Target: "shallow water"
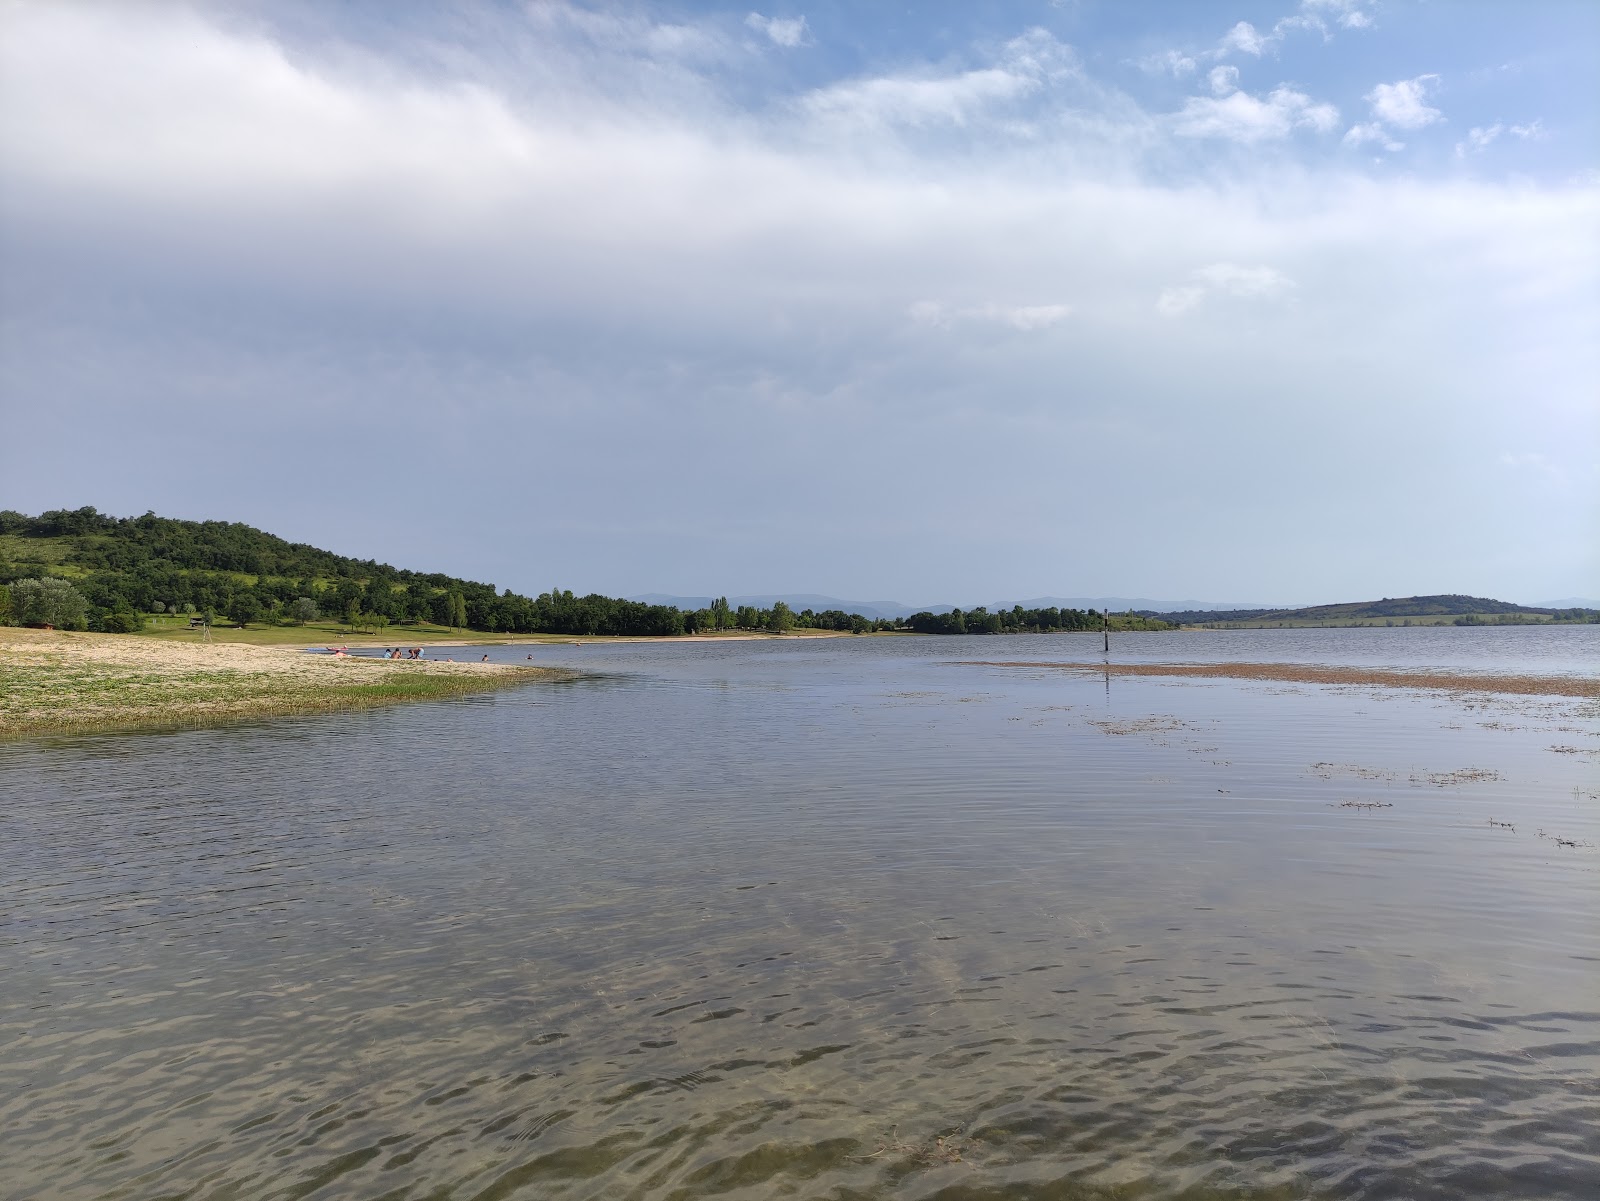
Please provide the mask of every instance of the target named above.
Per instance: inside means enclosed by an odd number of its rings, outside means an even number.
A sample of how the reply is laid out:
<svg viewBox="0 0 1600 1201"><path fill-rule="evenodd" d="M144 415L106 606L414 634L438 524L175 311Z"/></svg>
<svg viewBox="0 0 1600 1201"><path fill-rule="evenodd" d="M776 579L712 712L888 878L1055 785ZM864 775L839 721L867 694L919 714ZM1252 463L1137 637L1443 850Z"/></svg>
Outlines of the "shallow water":
<svg viewBox="0 0 1600 1201"><path fill-rule="evenodd" d="M1096 658L1099 636L542 647L535 654L594 674L466 700L185 733L37 740L0 747L0 1179L14 1198L993 1197L1593 1197L1600 1188L1600 712L1594 702L1211 680L1104 677L959 665L961 658ZM1114 637L1113 655L1591 672L1600 661L1600 627L1237 632Z"/></svg>

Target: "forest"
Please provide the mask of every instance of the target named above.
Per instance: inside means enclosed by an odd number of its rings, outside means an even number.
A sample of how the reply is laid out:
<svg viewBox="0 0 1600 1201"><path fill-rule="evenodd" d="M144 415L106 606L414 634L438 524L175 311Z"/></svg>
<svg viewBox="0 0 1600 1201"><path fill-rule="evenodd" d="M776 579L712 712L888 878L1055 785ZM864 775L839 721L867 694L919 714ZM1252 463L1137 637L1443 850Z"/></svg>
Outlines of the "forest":
<svg viewBox="0 0 1600 1201"><path fill-rule="evenodd" d="M356 628L376 629L425 622L470 631L582 635L665 636L716 630L784 631L807 628L857 633L900 631L936 634L1030 632L1099 629L1099 615L1072 609L955 610L945 614L919 613L898 622L834 610L796 612L779 600L771 608L731 607L724 598L694 611L591 594L582 596L556 588L534 597L447 575L412 571L290 542L241 523L178 520L154 515L119 519L88 507L30 515L0 510L0 588L10 587L0 606L0 620L116 632L137 632L151 612L183 613L245 625L297 624L326 615ZM1170 628L1164 622L1116 614L1113 628ZM27 608L10 605L12 591Z"/></svg>

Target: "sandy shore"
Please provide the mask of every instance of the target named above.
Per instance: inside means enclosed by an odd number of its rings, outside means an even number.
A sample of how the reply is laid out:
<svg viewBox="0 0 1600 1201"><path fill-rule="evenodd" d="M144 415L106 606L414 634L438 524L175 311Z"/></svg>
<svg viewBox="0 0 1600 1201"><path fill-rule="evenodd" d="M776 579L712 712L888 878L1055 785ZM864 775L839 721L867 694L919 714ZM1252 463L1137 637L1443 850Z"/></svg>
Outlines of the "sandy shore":
<svg viewBox="0 0 1600 1201"><path fill-rule="evenodd" d="M1040 669L1055 669L1096 674L1247 679L1341 685L1359 685L1493 693L1600 698L1600 679L1568 676L1545 676L1420 669L1387 669L1271 663L1177 664L1001 661L966 661L963 665Z"/></svg>
<svg viewBox="0 0 1600 1201"><path fill-rule="evenodd" d="M557 669L493 663L452 663L309 655L291 648L212 643L181 643L118 635L57 632L0 627L0 736L48 732L204 725L252 717L361 708L405 700L446 697L540 679L565 678L571 674Z"/></svg>
<svg viewBox="0 0 1600 1201"><path fill-rule="evenodd" d="M500 635L490 634L449 638L420 637L402 630L406 637L358 635L335 639L297 643L294 649L321 650L337 645L353 649L367 649L398 646L435 648L456 647L518 646L532 648L554 645L603 645L642 643L673 644L685 642L707 642L869 637L874 635L857 635L844 631L806 629L789 631L782 634L754 631L656 636L565 635Z"/></svg>

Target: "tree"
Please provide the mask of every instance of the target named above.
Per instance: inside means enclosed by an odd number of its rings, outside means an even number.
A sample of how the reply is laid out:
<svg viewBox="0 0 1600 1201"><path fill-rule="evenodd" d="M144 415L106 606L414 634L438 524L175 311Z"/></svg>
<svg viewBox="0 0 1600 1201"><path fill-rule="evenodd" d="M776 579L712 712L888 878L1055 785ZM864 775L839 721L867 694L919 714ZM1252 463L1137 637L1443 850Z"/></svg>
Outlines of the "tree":
<svg viewBox="0 0 1600 1201"><path fill-rule="evenodd" d="M771 632L782 633L792 628L794 624L794 615L792 610L785 602L778 600L774 604L767 622L767 627Z"/></svg>
<svg viewBox="0 0 1600 1201"><path fill-rule="evenodd" d="M317 606L313 598L301 596L295 599L290 608L291 617L298 623L303 624L316 619L319 615Z"/></svg>
<svg viewBox="0 0 1600 1201"><path fill-rule="evenodd" d="M10 589L0 584L0 625L10 624L12 615L12 605Z"/></svg>
<svg viewBox="0 0 1600 1201"><path fill-rule="evenodd" d="M113 611L105 615L101 622L104 632L111 633L130 634L140 632L144 626L144 618L131 610L124 609Z"/></svg>
<svg viewBox="0 0 1600 1201"><path fill-rule="evenodd" d="M236 622L239 627L243 628L260 617L261 611L260 602L252 592L240 591L234 595L226 610L227 616Z"/></svg>
<svg viewBox="0 0 1600 1201"><path fill-rule="evenodd" d="M49 577L17 580L10 587L12 608L19 625L50 626L61 629L83 629L88 615L88 599L67 581Z"/></svg>

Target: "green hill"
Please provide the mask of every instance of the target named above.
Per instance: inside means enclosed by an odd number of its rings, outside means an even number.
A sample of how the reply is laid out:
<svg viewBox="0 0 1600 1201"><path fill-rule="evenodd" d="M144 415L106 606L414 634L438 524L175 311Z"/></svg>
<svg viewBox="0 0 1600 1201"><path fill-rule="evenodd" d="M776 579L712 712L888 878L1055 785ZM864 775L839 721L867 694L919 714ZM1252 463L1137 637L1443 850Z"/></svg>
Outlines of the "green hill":
<svg viewBox="0 0 1600 1201"><path fill-rule="evenodd" d="M426 623L485 632L537 632L636 635L678 634L695 625L695 616L670 607L553 590L534 599L495 589L495 585L341 556L304 544L290 542L241 523L184 521L148 514L134 518L114 518L89 507L31 517L12 511L0 512L0 585L32 577L66 579L89 600L88 628L121 632L145 628L144 614L162 610L228 615L240 623L277 624L292 622L312 610L364 627Z"/></svg>
<svg viewBox="0 0 1600 1201"><path fill-rule="evenodd" d="M1448 624L1528 624L1546 622L1589 622L1600 618L1600 612L1586 609L1555 609L1526 606L1495 599L1454 594L1442 594L1277 610L1228 610L1159 615L1166 619L1194 625L1313 626Z"/></svg>

